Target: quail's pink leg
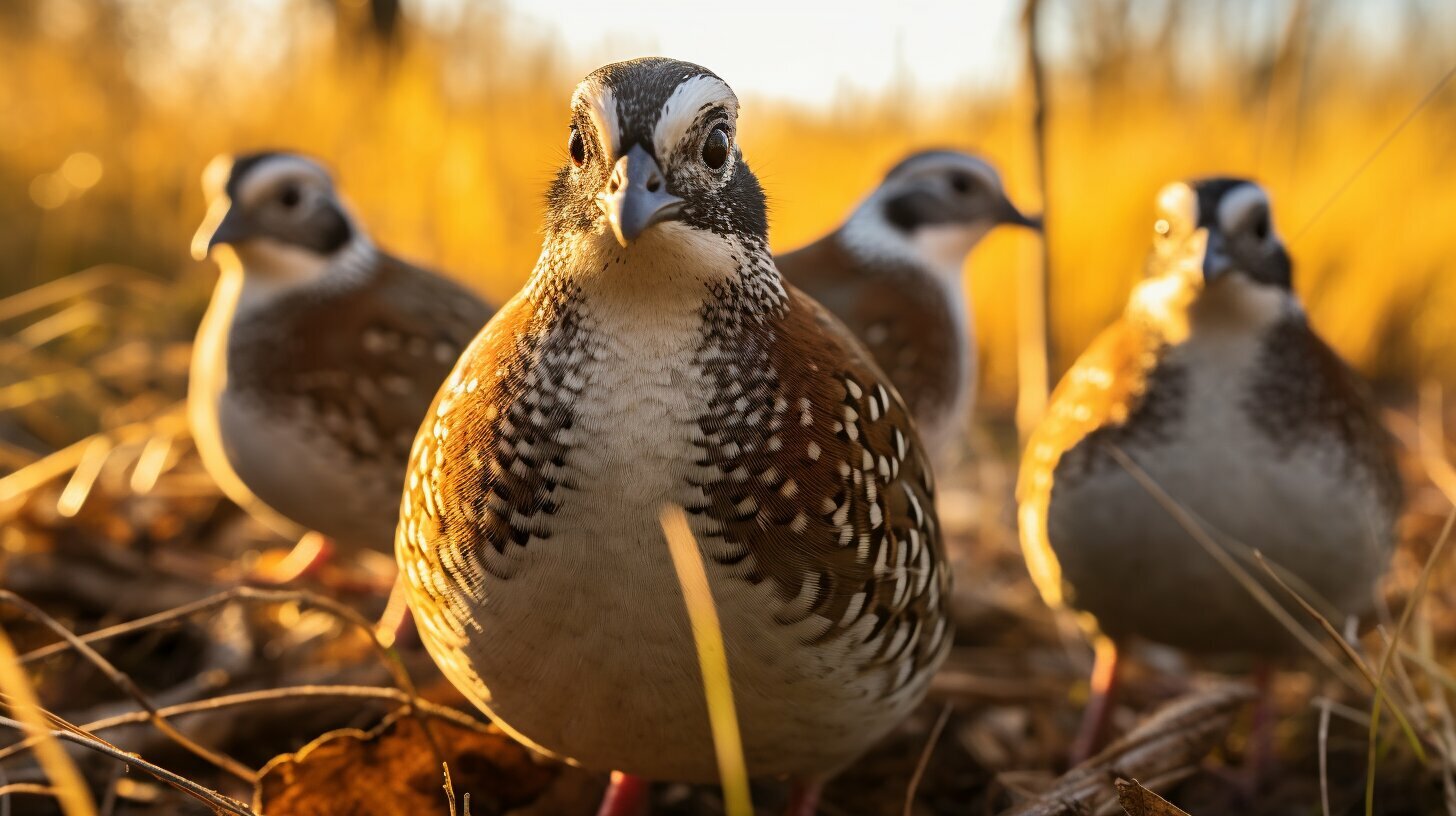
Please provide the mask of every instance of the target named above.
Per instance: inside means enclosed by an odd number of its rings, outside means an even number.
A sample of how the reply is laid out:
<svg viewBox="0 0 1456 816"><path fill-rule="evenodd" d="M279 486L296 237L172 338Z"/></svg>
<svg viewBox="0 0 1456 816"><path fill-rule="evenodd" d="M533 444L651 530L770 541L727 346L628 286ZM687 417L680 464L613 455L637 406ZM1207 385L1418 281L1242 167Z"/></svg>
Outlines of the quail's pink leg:
<svg viewBox="0 0 1456 816"><path fill-rule="evenodd" d="M311 531L302 536L286 556L279 561L255 572L250 578L258 582L281 585L290 583L316 570L329 561L333 554L335 547L329 538L319 533Z"/></svg>
<svg viewBox="0 0 1456 816"><path fill-rule="evenodd" d="M638 816L647 801L650 783L645 779L619 772L613 772L602 802L596 816Z"/></svg>
<svg viewBox="0 0 1456 816"><path fill-rule="evenodd" d="M801 781L795 781L792 786L788 805L785 811L785 816L816 816L823 785L822 781Z"/></svg>
<svg viewBox="0 0 1456 816"><path fill-rule="evenodd" d="M1090 685L1089 698L1083 714L1083 718L1071 750L1070 761L1073 767L1086 760L1102 747L1106 738L1112 710L1115 704L1119 678L1119 653L1116 643L1106 636L1098 636L1094 642L1094 661Z"/></svg>
<svg viewBox="0 0 1456 816"><path fill-rule="evenodd" d="M419 639L413 616L407 602L407 595L403 580L396 580L390 591L385 609L375 626L375 635L386 648L397 645L412 645Z"/></svg>
<svg viewBox="0 0 1456 816"><path fill-rule="evenodd" d="M1253 677L1256 693L1248 740L1243 760L1243 786L1250 797L1255 796L1263 780L1268 777L1273 766L1275 756L1274 745L1275 714L1273 696L1273 669L1267 661L1259 661L1254 670Z"/></svg>

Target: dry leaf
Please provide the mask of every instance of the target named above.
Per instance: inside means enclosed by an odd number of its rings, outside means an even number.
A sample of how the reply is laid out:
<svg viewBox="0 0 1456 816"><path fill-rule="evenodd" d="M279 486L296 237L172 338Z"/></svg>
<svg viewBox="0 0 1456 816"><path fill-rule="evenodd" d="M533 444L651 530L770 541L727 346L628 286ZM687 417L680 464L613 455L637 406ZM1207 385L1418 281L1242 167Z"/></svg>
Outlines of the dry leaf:
<svg viewBox="0 0 1456 816"><path fill-rule="evenodd" d="M1128 816L1190 816L1186 812L1170 803L1154 792L1144 787L1136 780L1118 779L1115 782L1119 803Z"/></svg>
<svg viewBox="0 0 1456 816"><path fill-rule="evenodd" d="M324 734L295 753L280 755L263 768L255 793L254 808L268 816L389 816L448 812L441 767L417 719L407 714L395 714L369 732L348 728ZM535 800L552 780L559 769L539 760L494 727L469 728L441 720L431 720L430 728L444 753L457 794L470 794L472 816L492 816Z"/></svg>

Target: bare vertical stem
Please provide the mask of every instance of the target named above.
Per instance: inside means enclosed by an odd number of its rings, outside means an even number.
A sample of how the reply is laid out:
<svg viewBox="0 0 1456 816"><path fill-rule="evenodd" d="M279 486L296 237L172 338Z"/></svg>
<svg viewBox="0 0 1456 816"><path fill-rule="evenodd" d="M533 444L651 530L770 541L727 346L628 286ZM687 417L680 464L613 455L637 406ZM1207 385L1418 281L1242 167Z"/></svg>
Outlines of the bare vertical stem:
<svg viewBox="0 0 1456 816"><path fill-rule="evenodd" d="M1048 242L1043 238L1038 263L1024 264L1018 287L1018 392L1016 419L1019 435L1023 444L1045 411L1049 389L1049 285L1051 262ZM1026 0L1023 22L1027 74L1030 80L1032 101L1032 140L1035 159L1036 183L1042 203L1043 221L1045 226L1049 201L1047 193L1046 106L1045 72L1038 46L1040 0Z"/></svg>

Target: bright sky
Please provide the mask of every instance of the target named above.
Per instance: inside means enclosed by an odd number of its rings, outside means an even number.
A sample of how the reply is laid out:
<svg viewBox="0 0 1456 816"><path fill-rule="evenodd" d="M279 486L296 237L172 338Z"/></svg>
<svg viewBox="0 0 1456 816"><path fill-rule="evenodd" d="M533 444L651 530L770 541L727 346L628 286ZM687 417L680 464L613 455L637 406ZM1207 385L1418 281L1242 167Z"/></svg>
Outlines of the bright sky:
<svg viewBox="0 0 1456 816"><path fill-rule="evenodd" d="M896 76L912 76L917 90L937 91L952 88L998 87L1015 80L1020 65L1019 0L900 0L896 2L801 2L793 0L737 0L731 3L665 2L658 0L562 0L558 2L505 1L517 23L531 33L555 36L584 71L608 61L656 53L703 64L725 78L739 93L820 105L858 90L881 89Z"/></svg>

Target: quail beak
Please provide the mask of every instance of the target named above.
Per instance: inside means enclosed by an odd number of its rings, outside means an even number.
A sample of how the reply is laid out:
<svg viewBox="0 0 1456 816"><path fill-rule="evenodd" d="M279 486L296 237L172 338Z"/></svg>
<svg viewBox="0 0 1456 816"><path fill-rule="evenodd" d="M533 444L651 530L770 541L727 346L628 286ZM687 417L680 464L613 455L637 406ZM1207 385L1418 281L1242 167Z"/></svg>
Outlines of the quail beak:
<svg viewBox="0 0 1456 816"><path fill-rule="evenodd" d="M1041 216L1029 216L1023 213L1011 203L1009 199L1002 199L998 223L1024 227L1039 232L1043 231L1043 220Z"/></svg>
<svg viewBox="0 0 1456 816"><path fill-rule="evenodd" d="M1205 285L1210 284L1232 269L1233 261L1227 250L1225 239L1219 231L1205 229L1205 244L1202 268Z"/></svg>
<svg viewBox="0 0 1456 816"><path fill-rule="evenodd" d="M625 248L652 225L681 217L683 200L667 192L664 175L653 157L640 145L635 145L617 161L605 190L597 195L597 204L605 213L619 243Z"/></svg>
<svg viewBox="0 0 1456 816"><path fill-rule="evenodd" d="M219 196L213 200L203 221L195 234L191 244L191 254L197 261L206 260L214 246L221 244L231 244L249 235L246 220L232 204L228 196Z"/></svg>

